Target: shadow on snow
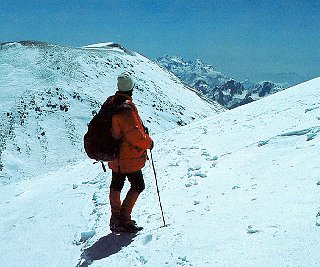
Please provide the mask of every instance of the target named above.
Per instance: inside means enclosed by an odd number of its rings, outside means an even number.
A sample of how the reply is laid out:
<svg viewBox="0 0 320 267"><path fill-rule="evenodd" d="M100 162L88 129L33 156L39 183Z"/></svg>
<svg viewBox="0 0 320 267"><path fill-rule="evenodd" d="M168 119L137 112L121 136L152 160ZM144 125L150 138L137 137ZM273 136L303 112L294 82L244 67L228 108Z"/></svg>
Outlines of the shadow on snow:
<svg viewBox="0 0 320 267"><path fill-rule="evenodd" d="M103 259L108 257L119 252L123 247L127 247L133 240L136 235L135 233L129 234L120 234L110 233L110 234L101 238L89 248L85 249L81 256L81 260L76 267L85 267L91 265L93 261Z"/></svg>

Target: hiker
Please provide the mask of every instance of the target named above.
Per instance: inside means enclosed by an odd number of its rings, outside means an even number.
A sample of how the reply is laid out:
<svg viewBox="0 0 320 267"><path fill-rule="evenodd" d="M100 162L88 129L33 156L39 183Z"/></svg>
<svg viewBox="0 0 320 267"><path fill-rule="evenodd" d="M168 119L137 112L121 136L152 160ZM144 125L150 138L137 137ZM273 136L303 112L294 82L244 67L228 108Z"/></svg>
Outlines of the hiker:
<svg viewBox="0 0 320 267"><path fill-rule="evenodd" d="M136 107L132 101L132 95L134 86L134 82L128 73L123 73L118 76L117 86L118 90L111 98L113 103L117 106L119 111L112 116L112 134L115 139L120 141L120 148L118 158L108 163L108 167L112 170L112 179L110 187L110 192L109 196L111 209L110 229L112 231L136 232L142 229L142 227L138 227L135 221L131 217L132 210L140 194L145 188L143 174L141 170L144 166L147 159L147 154L146 149L153 149L153 142L148 133L148 131L144 126L139 115ZM130 188L125 198L121 204L120 194L127 177L130 184Z"/></svg>

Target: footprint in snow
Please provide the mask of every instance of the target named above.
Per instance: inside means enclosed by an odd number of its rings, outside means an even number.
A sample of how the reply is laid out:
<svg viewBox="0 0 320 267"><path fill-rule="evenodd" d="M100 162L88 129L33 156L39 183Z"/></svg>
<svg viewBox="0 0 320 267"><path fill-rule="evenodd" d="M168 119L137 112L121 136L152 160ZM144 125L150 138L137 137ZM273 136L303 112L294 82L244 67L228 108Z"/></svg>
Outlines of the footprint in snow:
<svg viewBox="0 0 320 267"><path fill-rule="evenodd" d="M170 164L169 162L169 167L178 167L179 165L179 163L177 162L171 162Z"/></svg>
<svg viewBox="0 0 320 267"><path fill-rule="evenodd" d="M320 226L320 211L319 211L316 216L316 226Z"/></svg>
<svg viewBox="0 0 320 267"><path fill-rule="evenodd" d="M92 238L92 237L96 235L96 233L93 229L92 231L88 231L84 232L81 233L81 237L79 241L75 241L73 242L77 245L79 245L87 241Z"/></svg>
<svg viewBox="0 0 320 267"><path fill-rule="evenodd" d="M179 257L178 258L177 265L185 266L186 265L192 266L186 256L181 256Z"/></svg>
<svg viewBox="0 0 320 267"><path fill-rule="evenodd" d="M147 245L150 241L152 241L153 238L152 234L148 234L144 237L143 241L143 245Z"/></svg>
<svg viewBox="0 0 320 267"><path fill-rule="evenodd" d="M198 185L198 182L196 180L192 180L190 181L184 185L186 186L184 187L190 187L196 185Z"/></svg>
<svg viewBox="0 0 320 267"><path fill-rule="evenodd" d="M252 234L260 232L260 230L259 230L255 228L254 229L252 225L249 225L247 228L247 232L248 234Z"/></svg>
<svg viewBox="0 0 320 267"><path fill-rule="evenodd" d="M190 166L188 169L188 172L196 171L201 169L201 164L200 163L196 163L194 166Z"/></svg>
<svg viewBox="0 0 320 267"><path fill-rule="evenodd" d="M194 200L193 204L195 205L199 205L200 203L200 201L196 200Z"/></svg>
<svg viewBox="0 0 320 267"><path fill-rule="evenodd" d="M140 263L145 264L149 261L143 256L138 256L137 259Z"/></svg>
<svg viewBox="0 0 320 267"><path fill-rule="evenodd" d="M203 172L201 170L201 165L202 164L198 163L194 165L189 167L188 170L188 177L197 176L203 178L207 177L207 175Z"/></svg>
<svg viewBox="0 0 320 267"><path fill-rule="evenodd" d="M197 176L202 178L206 178L208 176L206 174L200 171L196 171L198 172L195 172L194 171L193 176Z"/></svg>
<svg viewBox="0 0 320 267"><path fill-rule="evenodd" d="M310 133L312 134L307 134L307 140L305 141L310 141L314 139L317 135L317 133Z"/></svg>
<svg viewBox="0 0 320 267"><path fill-rule="evenodd" d="M214 160L210 167L211 168L213 168L219 163L215 160Z"/></svg>
<svg viewBox="0 0 320 267"><path fill-rule="evenodd" d="M259 141L258 143L258 147L264 146L265 145L269 143L269 140L265 140L263 141Z"/></svg>
<svg viewBox="0 0 320 267"><path fill-rule="evenodd" d="M207 150L206 149L202 149L202 154L200 155L205 157L205 160L210 161L214 161L218 160L218 156L211 156Z"/></svg>

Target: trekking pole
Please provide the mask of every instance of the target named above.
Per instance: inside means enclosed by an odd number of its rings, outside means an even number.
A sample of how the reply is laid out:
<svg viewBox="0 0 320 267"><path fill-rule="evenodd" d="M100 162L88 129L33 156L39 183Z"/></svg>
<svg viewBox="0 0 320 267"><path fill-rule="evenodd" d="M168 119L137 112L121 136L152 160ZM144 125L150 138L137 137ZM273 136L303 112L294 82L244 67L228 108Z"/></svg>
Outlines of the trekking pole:
<svg viewBox="0 0 320 267"><path fill-rule="evenodd" d="M151 150L149 150L150 152L150 159L151 161L154 174L156 186L159 202L162 216L163 223L163 227L167 226L166 225L163 211L160 195L158 184L157 180L156 173L154 165L154 163Z"/></svg>

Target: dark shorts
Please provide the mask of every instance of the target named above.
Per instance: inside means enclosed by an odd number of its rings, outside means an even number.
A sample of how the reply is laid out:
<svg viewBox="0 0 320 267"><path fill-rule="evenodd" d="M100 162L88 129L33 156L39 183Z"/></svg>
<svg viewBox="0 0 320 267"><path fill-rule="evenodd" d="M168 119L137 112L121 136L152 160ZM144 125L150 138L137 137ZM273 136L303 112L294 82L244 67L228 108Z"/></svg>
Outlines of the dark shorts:
<svg viewBox="0 0 320 267"><path fill-rule="evenodd" d="M131 173L123 174L125 173L112 172L112 179L111 183L110 188L117 191L121 191L122 190L124 186L125 180L127 178L131 185L131 189L132 189L140 193L145 189L145 185L142 172L140 169L139 171Z"/></svg>

